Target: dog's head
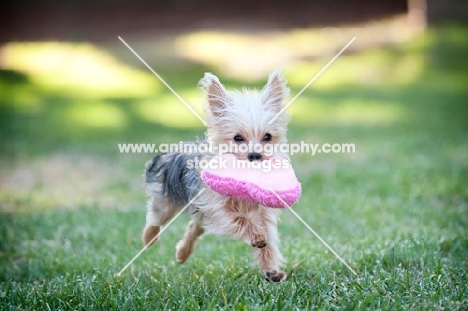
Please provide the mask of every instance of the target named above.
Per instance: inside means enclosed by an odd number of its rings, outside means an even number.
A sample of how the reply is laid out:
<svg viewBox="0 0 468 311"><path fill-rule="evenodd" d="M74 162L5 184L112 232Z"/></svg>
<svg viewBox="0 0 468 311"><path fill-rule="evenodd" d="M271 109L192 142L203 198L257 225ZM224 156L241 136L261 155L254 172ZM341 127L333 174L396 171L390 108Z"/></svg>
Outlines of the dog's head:
<svg viewBox="0 0 468 311"><path fill-rule="evenodd" d="M289 95L289 90L280 70L276 70L270 75L267 83L261 91L243 89L242 92L236 91L227 91L216 76L207 72L199 84L206 94L205 115L208 128L208 140L215 146L224 145L231 146L228 152L233 153L240 159L261 160L269 157L273 146L286 143L287 125L290 119L289 115L282 111L284 107L284 101Z"/></svg>

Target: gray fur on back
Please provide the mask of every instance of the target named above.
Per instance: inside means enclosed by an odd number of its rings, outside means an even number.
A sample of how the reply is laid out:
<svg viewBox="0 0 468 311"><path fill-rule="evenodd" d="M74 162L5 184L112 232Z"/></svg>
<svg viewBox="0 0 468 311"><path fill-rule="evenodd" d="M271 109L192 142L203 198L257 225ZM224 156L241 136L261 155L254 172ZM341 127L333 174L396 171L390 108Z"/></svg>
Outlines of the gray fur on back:
<svg viewBox="0 0 468 311"><path fill-rule="evenodd" d="M201 180L199 171L195 165L188 165L190 161L194 164L196 159L200 160L206 158L206 154L197 153L172 152L174 153L162 153L158 155L152 160L146 163L145 178L147 184L156 183L161 184L161 191L158 195L167 197L174 206L179 207L186 205L202 189L203 183Z"/></svg>

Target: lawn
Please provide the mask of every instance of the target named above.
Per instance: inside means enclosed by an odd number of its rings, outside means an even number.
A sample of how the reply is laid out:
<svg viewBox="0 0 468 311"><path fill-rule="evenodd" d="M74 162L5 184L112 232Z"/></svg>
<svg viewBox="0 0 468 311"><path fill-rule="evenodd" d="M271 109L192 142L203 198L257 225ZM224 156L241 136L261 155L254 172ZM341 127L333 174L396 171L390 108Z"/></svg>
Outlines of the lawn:
<svg viewBox="0 0 468 311"><path fill-rule="evenodd" d="M145 204L142 171L151 154L119 154L116 143L174 143L202 136L203 128L196 118L144 68L134 68L109 58L98 47L51 44L33 47L34 55L49 49L97 58L101 67L88 81L76 78L81 74L66 76L70 69L21 71L14 60L28 62L28 45L10 46L16 56L0 74L0 310L72 309L76 310L221 309L246 310L372 309L461 309L468 309L468 86L468 28L463 24L431 29L405 43L357 51L341 56L291 107L290 141L316 143L355 143L355 154L294 155L293 163L303 188L303 195L294 210L336 250L358 273L354 276L287 210L283 211L279 227L282 251L286 259L287 280L278 284L265 282L251 264L251 247L239 241L205 235L186 264L180 265L175 262L175 247L189 218L183 214L162 235L158 244L145 252L120 276L116 275L141 248L140 234L144 224ZM206 70L216 72L216 66L188 64L157 72L200 111L200 95L195 86ZM293 95L332 58L331 54L317 61L303 60L285 68L286 78L290 80ZM225 79L219 76L228 88L246 84L240 79ZM258 80L248 84L259 87L265 82Z"/></svg>

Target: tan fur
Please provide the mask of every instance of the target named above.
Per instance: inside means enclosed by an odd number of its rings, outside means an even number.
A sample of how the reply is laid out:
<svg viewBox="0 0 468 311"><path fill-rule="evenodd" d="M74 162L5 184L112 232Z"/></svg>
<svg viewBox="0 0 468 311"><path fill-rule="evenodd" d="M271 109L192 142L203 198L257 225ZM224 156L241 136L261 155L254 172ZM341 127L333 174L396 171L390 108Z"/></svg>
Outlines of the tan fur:
<svg viewBox="0 0 468 311"><path fill-rule="evenodd" d="M176 247L176 258L179 263L184 263L188 258L193 251L197 239L202 233L203 235L204 230L197 221L192 220L187 227L183 239L179 241Z"/></svg>
<svg viewBox="0 0 468 311"><path fill-rule="evenodd" d="M153 245L159 237L154 240L152 239L159 234L160 230L160 226L164 225L166 222L172 218L176 210L176 209L169 201L166 197L161 197L155 194L160 190L160 185L152 184L147 187L147 197L148 199L147 204L146 225L143 231L142 238L143 244L148 247Z"/></svg>
<svg viewBox="0 0 468 311"><path fill-rule="evenodd" d="M159 234L160 230L160 226L156 226L146 225L143 231L142 236L143 245L148 246L148 247L153 245L155 243L156 239L153 242L154 237L155 237Z"/></svg>

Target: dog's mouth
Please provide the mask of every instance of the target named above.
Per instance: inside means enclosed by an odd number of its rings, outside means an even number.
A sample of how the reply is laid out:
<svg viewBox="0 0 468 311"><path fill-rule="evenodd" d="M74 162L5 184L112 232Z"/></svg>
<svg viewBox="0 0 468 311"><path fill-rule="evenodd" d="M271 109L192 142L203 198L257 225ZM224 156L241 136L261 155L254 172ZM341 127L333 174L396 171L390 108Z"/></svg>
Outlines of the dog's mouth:
<svg viewBox="0 0 468 311"><path fill-rule="evenodd" d="M257 162L261 162L266 160L270 160L271 157L260 154L258 155L260 156L251 156L249 159L249 154L241 154L230 152L224 153L226 154L230 154L234 156L237 160L242 161Z"/></svg>

